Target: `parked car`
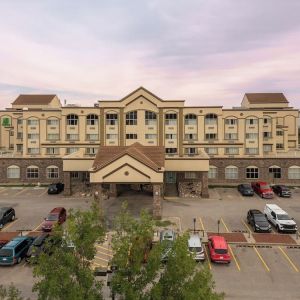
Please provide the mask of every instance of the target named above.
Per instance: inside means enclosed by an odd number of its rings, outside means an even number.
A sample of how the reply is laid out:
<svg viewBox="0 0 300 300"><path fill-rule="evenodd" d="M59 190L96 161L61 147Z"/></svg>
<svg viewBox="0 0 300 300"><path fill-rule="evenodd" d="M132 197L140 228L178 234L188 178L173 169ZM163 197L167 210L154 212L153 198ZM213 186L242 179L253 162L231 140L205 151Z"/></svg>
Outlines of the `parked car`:
<svg viewBox="0 0 300 300"><path fill-rule="evenodd" d="M64 190L64 184L60 182L56 183L53 183L49 185L48 190L48 194L58 194Z"/></svg>
<svg viewBox="0 0 300 300"><path fill-rule="evenodd" d="M173 244L176 238L176 234L174 230L168 229L170 230L164 230L160 232L160 241L162 244L163 248L161 260L164 262L165 262L168 260L168 256L171 250Z"/></svg>
<svg viewBox="0 0 300 300"><path fill-rule="evenodd" d="M244 196L253 196L254 194L254 192L250 184L239 184L238 187L238 191Z"/></svg>
<svg viewBox="0 0 300 300"><path fill-rule="evenodd" d="M294 233L298 230L297 225L293 218L289 217L288 213L281 209L278 205L274 204L266 204L264 209L264 213L269 222L274 225L277 231L280 232L287 232Z"/></svg>
<svg viewBox="0 0 300 300"><path fill-rule="evenodd" d="M0 208L0 229L2 229L6 223L10 222L14 220L15 220L15 210L11 207L4 207Z"/></svg>
<svg viewBox="0 0 300 300"><path fill-rule="evenodd" d="M279 196L282 197L291 197L291 192L289 188L287 186L283 185L273 185L272 188L273 192Z"/></svg>
<svg viewBox="0 0 300 300"><path fill-rule="evenodd" d="M194 255L194 259L197 261L201 261L205 260L205 256L203 247L202 245L200 236L198 234L192 233L194 234L191 234L188 240L188 248L191 254L192 253Z"/></svg>
<svg viewBox="0 0 300 300"><path fill-rule="evenodd" d="M260 210L254 209L250 209L247 214L247 218L248 224L250 224L255 232L271 232L271 227L266 217Z"/></svg>
<svg viewBox="0 0 300 300"><path fill-rule="evenodd" d="M26 261L29 261L31 257L32 258L37 258L41 253L46 251L46 242L48 239L50 235L49 233L42 233L42 234L35 238L35 239L29 248L26 254Z"/></svg>
<svg viewBox="0 0 300 300"><path fill-rule="evenodd" d="M60 225L64 223L66 219L66 209L62 207L56 207L49 213L42 224L42 230L45 231L51 231L53 228L55 224L56 224Z"/></svg>
<svg viewBox="0 0 300 300"><path fill-rule="evenodd" d="M228 250L228 246L226 241L224 237L220 236L210 236L208 240L208 246L209 250L210 258L212 262L223 263L230 263L231 261L231 257Z"/></svg>
<svg viewBox="0 0 300 300"><path fill-rule="evenodd" d="M8 243L0 249L0 265L13 265L21 262L21 260L25 257L28 250L28 249L34 240L34 237L23 236L21 237L17 237L13 239Z"/></svg>
<svg viewBox="0 0 300 300"><path fill-rule="evenodd" d="M259 196L263 198L267 198L269 199L274 197L274 194L271 188L268 183L264 182L252 182L251 185L253 189Z"/></svg>

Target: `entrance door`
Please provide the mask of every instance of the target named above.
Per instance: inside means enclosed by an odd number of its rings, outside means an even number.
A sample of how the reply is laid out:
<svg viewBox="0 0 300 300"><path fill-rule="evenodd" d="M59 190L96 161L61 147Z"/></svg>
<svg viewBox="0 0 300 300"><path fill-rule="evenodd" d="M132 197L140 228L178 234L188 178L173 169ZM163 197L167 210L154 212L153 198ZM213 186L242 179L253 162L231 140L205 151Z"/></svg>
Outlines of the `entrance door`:
<svg viewBox="0 0 300 300"><path fill-rule="evenodd" d="M176 172L165 172L165 179L166 183L176 183Z"/></svg>

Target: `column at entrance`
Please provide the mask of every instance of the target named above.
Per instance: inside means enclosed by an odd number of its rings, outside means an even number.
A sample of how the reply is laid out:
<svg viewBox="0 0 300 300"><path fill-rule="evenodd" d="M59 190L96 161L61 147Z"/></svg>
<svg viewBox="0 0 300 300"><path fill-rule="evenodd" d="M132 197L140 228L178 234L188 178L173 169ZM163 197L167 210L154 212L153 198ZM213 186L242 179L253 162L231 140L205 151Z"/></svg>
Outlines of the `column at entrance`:
<svg viewBox="0 0 300 300"><path fill-rule="evenodd" d="M112 197L117 197L118 195L117 188L117 184L110 184L109 187L109 196Z"/></svg>
<svg viewBox="0 0 300 300"><path fill-rule="evenodd" d="M71 172L63 172L64 176L64 195L67 196L71 196L72 192L71 181Z"/></svg>
<svg viewBox="0 0 300 300"><path fill-rule="evenodd" d="M202 198L209 198L208 183L208 172L200 172L202 173L201 180L201 194Z"/></svg>
<svg viewBox="0 0 300 300"><path fill-rule="evenodd" d="M156 219L161 219L162 215L162 208L161 206L163 189L162 188L162 184L153 184L153 217Z"/></svg>

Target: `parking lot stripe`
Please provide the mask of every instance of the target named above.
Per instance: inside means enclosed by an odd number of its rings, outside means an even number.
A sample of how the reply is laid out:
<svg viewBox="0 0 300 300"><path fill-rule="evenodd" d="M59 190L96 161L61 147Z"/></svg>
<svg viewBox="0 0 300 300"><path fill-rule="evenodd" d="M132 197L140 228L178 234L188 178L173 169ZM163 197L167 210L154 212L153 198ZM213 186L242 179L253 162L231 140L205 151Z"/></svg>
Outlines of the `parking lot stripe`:
<svg viewBox="0 0 300 300"><path fill-rule="evenodd" d="M17 222L19 219L16 219L9 224L5 226L2 230L3 232L5 230Z"/></svg>
<svg viewBox="0 0 300 300"><path fill-rule="evenodd" d="M14 196L17 196L25 191L29 190L25 188L15 194Z"/></svg>
<svg viewBox="0 0 300 300"><path fill-rule="evenodd" d="M207 260L210 271L212 268L210 260L206 246L204 246L205 253Z"/></svg>
<svg viewBox="0 0 300 300"><path fill-rule="evenodd" d="M43 222L42 222L32 231L37 231L37 229L41 226Z"/></svg>
<svg viewBox="0 0 300 300"><path fill-rule="evenodd" d="M4 188L0 190L0 193L2 193L2 192L7 190L7 188Z"/></svg>
<svg viewBox="0 0 300 300"><path fill-rule="evenodd" d="M252 231L249 226L248 226L244 220L241 220L241 221L246 228L249 232L253 232Z"/></svg>
<svg viewBox="0 0 300 300"><path fill-rule="evenodd" d="M93 267L94 265L99 266L105 268L109 267L106 265L107 266L103 265L99 264L100 263L93 262L92 265Z"/></svg>
<svg viewBox="0 0 300 300"><path fill-rule="evenodd" d="M220 219L222 223L225 228L225 229L227 232L228 234L230 232L223 219L224 218L220 218Z"/></svg>
<svg viewBox="0 0 300 300"><path fill-rule="evenodd" d="M201 226L201 230L205 231L205 228L201 217L199 217L199 221Z"/></svg>
<svg viewBox="0 0 300 300"><path fill-rule="evenodd" d="M179 217L175 217L173 218L178 219L178 224L179 222L178 226L179 224L179 229L181 233L182 231L181 218Z"/></svg>
<svg viewBox="0 0 300 300"><path fill-rule="evenodd" d="M233 259L234 259L236 266L239 272L241 269L238 262L237 261L237 260L234 254L230 245L228 245L229 250Z"/></svg>
<svg viewBox="0 0 300 300"><path fill-rule="evenodd" d="M40 197L46 194L48 190L46 189L44 190L43 191L43 192L39 194L38 193L38 197Z"/></svg>
<svg viewBox="0 0 300 300"><path fill-rule="evenodd" d="M109 262L109 260L96 256L95 255L95 259L98 259L104 261Z"/></svg>
<svg viewBox="0 0 300 300"><path fill-rule="evenodd" d="M109 257L113 257L113 255L112 254L99 251L97 251L97 254L100 254L105 255Z"/></svg>
<svg viewBox="0 0 300 300"><path fill-rule="evenodd" d="M281 252L289 263L290 263L293 269L297 272L299 272L299 270L296 266L292 261L285 251L279 246L277 247L279 248Z"/></svg>
<svg viewBox="0 0 300 300"><path fill-rule="evenodd" d="M99 248L112 252L112 250L108 248L104 247L100 245L96 245L97 248Z"/></svg>
<svg viewBox="0 0 300 300"><path fill-rule="evenodd" d="M263 265L268 272L270 272L270 270L268 266L261 255L258 251L256 247L254 246L253 248L257 255L261 261Z"/></svg>

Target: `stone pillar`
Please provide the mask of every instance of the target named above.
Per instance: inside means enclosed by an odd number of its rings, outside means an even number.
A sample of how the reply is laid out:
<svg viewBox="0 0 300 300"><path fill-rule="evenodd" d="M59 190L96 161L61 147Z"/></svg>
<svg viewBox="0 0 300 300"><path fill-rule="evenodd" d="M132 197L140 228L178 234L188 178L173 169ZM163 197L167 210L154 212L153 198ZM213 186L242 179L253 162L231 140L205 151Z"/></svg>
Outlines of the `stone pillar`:
<svg viewBox="0 0 300 300"><path fill-rule="evenodd" d="M208 172L202 172L201 183L201 194L202 198L209 198L208 183Z"/></svg>
<svg viewBox="0 0 300 300"><path fill-rule="evenodd" d="M162 198L162 184L153 184L153 217L156 219L161 219L162 215L162 202L161 204Z"/></svg>
<svg viewBox="0 0 300 300"><path fill-rule="evenodd" d="M64 176L64 196L70 196L72 195L71 180L71 172L63 172Z"/></svg>
<svg viewBox="0 0 300 300"><path fill-rule="evenodd" d="M117 184L110 184L109 191L109 196L112 197L117 197L118 195L117 188Z"/></svg>

